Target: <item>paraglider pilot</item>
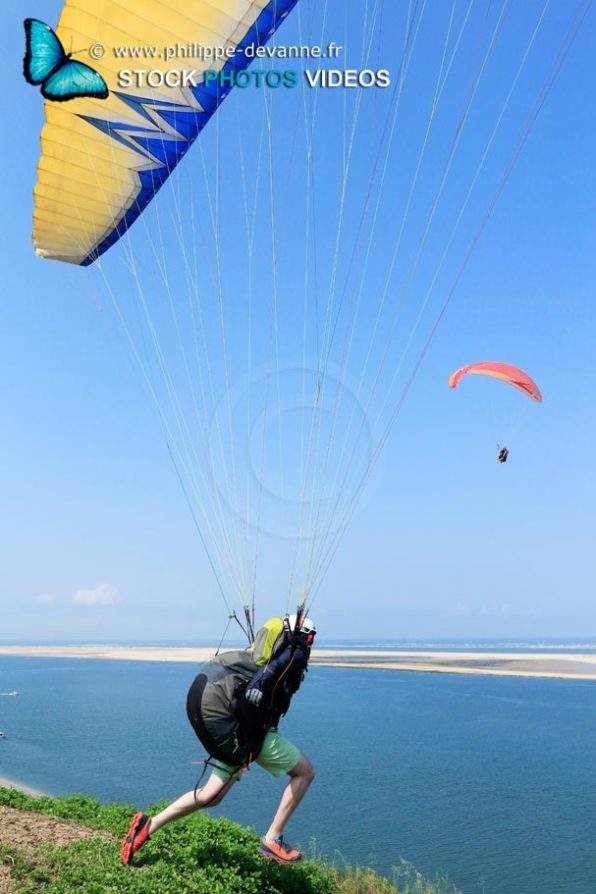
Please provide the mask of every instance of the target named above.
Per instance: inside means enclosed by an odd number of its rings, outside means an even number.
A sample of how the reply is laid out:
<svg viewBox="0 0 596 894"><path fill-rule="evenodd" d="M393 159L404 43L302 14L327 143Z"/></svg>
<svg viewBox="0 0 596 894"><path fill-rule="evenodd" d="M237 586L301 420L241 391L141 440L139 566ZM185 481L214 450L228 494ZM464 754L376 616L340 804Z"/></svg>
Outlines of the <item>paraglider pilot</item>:
<svg viewBox="0 0 596 894"><path fill-rule="evenodd" d="M136 851L163 825L199 810L219 804L254 760L275 777L287 774L289 779L270 827L260 842L258 854L282 864L292 864L302 860L302 854L284 841L284 828L314 779L315 772L309 760L298 748L279 733L278 726L281 716L285 714L304 677L316 631L311 620L301 613L284 618L271 618L257 633L250 649L222 653L203 666L191 686L187 698L187 714L192 727L211 757L204 764L214 767L205 786L187 792L154 817L139 812L135 814L121 846L121 859L124 864L130 864Z"/></svg>
<svg viewBox="0 0 596 894"><path fill-rule="evenodd" d="M509 453L509 451L507 447L502 447L499 451L498 456L497 458L499 463L505 463L507 460Z"/></svg>

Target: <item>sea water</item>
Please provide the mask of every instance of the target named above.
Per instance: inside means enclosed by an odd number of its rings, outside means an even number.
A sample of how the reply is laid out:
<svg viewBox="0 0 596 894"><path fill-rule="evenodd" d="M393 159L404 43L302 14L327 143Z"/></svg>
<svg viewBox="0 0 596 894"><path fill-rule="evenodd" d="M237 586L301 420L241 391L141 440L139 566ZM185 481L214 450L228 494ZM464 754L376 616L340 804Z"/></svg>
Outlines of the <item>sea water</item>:
<svg viewBox="0 0 596 894"><path fill-rule="evenodd" d="M286 831L291 843L388 874L404 859L428 876L444 874L466 894L596 894L596 686L594 682L326 668L312 668L281 728L313 760L318 777ZM185 693L198 668L190 664L0 657L0 692L18 691L18 696L0 696L0 726L8 735L0 741L0 774L51 794L86 793L103 800L144 806L162 799L170 800L193 787L201 768L192 762L205 756L185 718ZM265 832L284 784L255 766L215 812Z"/></svg>

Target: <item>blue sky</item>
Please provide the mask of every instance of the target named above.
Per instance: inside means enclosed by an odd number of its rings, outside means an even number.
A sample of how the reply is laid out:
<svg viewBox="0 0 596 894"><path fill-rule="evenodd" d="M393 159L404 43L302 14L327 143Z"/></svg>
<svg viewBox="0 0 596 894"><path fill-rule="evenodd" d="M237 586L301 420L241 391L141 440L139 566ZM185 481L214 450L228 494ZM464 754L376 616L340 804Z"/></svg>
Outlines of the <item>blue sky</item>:
<svg viewBox="0 0 596 894"><path fill-rule="evenodd" d="M593 49L596 27L592 11L567 59L448 308L314 603L322 638L594 636L594 439L594 193ZM43 115L43 100L22 78L22 14L4 14L5 138L2 145L5 180L3 212L4 288L0 313L2 521L0 587L0 639L213 639L223 631L226 614L169 456L158 417L112 310L106 282L137 322L138 309L119 245L106 257L103 275L37 259L30 246L32 195ZM183 163L175 186L184 198L179 219L200 260L200 284L214 376L222 374L215 281L209 272L210 228L207 210L220 155L222 284L232 389L220 377L207 428L218 418L231 441L215 458L217 487L236 460L263 467L265 490L252 489L252 513L262 493L256 619L285 610L294 542L284 525L297 523L298 500L284 501L295 512L290 522L268 493L281 486L276 450L281 443L285 485L290 495L306 457L298 434L314 379L287 371L316 356L316 335L324 335L324 301L332 274L345 139L359 107L338 258L338 282L345 283L370 180L369 175L393 91L308 91L308 116L317 102L313 173L316 224L306 206L307 186L301 91L276 92L267 108L256 89L229 99ZM372 206L379 208L374 240L358 242L354 278L348 280L347 299L364 290L353 331L344 319L352 350L344 366L342 317L329 370L341 380L338 433L347 422L354 393L365 405L400 291L405 289L469 80L475 48L494 28L499 5L482 32L485 4L475 4L433 128L362 394L358 383L426 125L451 7L431 4L419 32L403 94L383 187L373 180ZM390 392L391 376L439 263L441 252L544 4L532 1L513 5L461 138L373 403L386 423L461 264L572 16L573 4L552 1L413 340L403 373ZM167 276L176 301L184 290L173 191L166 189L130 234L130 251L145 270L144 286L178 373L182 363L142 235L161 224L171 265ZM271 440L259 440L271 311L271 235L268 178L267 109L271 116L278 272L279 378L272 381ZM519 363L539 382L545 400L539 407L500 383L470 377L453 393L445 383L453 369L482 358ZM368 3L371 19L378 14L371 59L398 79L406 4ZM242 207L242 158L250 197L261 145L261 171L256 190L252 384L246 388L248 307L246 229ZM329 2L325 36L349 48L339 67L359 67L364 25L340 0ZM319 27L308 3L280 29L275 42L291 46ZM306 231L309 237L308 346L300 361ZM228 401L242 414L250 392L254 426L226 432ZM41 1L25 11L55 25L61 4ZM235 514L228 517L230 537L255 544ZM495 462L497 442L509 444L512 456L504 467ZM328 466L346 461L341 438ZM466 4L456 4L454 22L462 24ZM285 426L280 442L275 419ZM181 401L189 400L181 377Z"/></svg>

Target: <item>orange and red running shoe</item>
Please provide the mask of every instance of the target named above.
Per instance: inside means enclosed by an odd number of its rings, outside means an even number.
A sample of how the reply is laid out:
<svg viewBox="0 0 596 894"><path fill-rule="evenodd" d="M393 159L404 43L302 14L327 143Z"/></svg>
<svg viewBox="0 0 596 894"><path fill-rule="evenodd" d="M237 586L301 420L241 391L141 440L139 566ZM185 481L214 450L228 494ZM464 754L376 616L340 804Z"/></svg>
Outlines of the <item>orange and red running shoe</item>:
<svg viewBox="0 0 596 894"><path fill-rule="evenodd" d="M131 863L134 854L149 838L150 817L140 812L134 816L121 846L121 859L123 864L128 865Z"/></svg>
<svg viewBox="0 0 596 894"><path fill-rule="evenodd" d="M271 841L262 838L260 844L258 852L260 856L273 860L281 864L293 864L301 861L303 856L301 852L291 847L288 843L284 842L283 836L279 836Z"/></svg>

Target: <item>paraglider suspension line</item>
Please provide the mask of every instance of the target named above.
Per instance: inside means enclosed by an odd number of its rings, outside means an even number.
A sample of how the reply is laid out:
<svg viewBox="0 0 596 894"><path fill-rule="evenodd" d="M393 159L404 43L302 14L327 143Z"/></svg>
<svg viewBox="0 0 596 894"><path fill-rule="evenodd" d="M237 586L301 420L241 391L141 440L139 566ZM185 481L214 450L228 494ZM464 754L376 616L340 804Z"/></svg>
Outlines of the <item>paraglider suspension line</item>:
<svg viewBox="0 0 596 894"><path fill-rule="evenodd" d="M254 641L254 634L251 639L250 633L244 626L234 611L228 615L228 621L225 628L217 648L215 655L217 656L219 653L228 631L231 621L235 620L242 631L247 638L250 644Z"/></svg>
<svg viewBox="0 0 596 894"><path fill-rule="evenodd" d="M247 636L249 644L250 646L254 641L254 630L249 607L245 604L244 609L246 624L246 631L242 626L237 618L236 619L241 627L244 631Z"/></svg>

